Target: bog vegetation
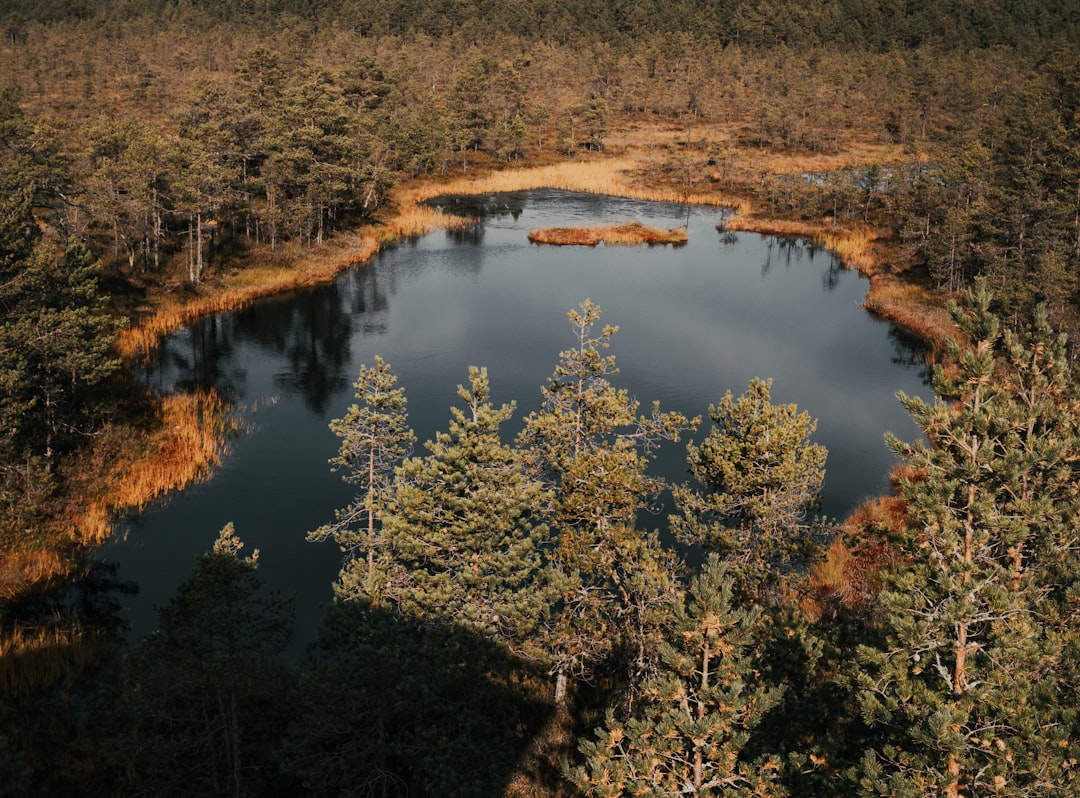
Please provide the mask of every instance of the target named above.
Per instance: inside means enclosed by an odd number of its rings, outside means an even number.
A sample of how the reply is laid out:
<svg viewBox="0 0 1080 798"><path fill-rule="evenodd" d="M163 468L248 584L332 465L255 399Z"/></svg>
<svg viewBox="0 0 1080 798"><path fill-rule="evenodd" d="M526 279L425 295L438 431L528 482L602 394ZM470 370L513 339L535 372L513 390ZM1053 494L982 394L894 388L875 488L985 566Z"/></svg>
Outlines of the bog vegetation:
<svg viewBox="0 0 1080 798"><path fill-rule="evenodd" d="M1080 324L1080 24L1073 4L822 2L404 2L0 1L0 793L15 795L667 795L1066 796L1080 792L1080 487L1080 405L1073 368ZM114 517L206 474L236 420L217 395L158 397L132 382L128 367L166 332L205 314L325 279L395 238L471 222L418 203L443 195L535 186L729 206L725 227L816 238L872 277L868 306L935 341L935 403L902 398L926 439L890 442L902 459L893 495L868 503L837 529L813 515L826 457L804 412L771 403L766 378L717 399L704 422L639 405L610 384L612 328L589 301L570 311L568 343L515 441L500 432L516 408L491 405L486 370L466 373L444 431L417 450L407 421L407 391L381 359L359 373L355 407L333 425L343 444L333 462L357 497L310 537L340 544L344 562L314 656L302 663L283 663L291 603L262 591L241 530L191 530L217 539L161 615L160 632L124 651L117 642L116 575L87 557ZM688 482L665 487L649 471L655 442L688 437ZM638 510L669 487L677 501L675 551L638 523Z"/></svg>

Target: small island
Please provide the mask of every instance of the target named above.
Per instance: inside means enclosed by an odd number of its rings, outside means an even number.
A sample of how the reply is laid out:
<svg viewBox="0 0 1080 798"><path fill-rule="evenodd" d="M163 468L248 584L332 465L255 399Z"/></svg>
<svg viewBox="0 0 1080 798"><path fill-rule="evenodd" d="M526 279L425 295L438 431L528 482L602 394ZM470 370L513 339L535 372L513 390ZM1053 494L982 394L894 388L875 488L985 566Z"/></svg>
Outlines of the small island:
<svg viewBox="0 0 1080 798"><path fill-rule="evenodd" d="M688 239L686 230L679 228L668 230L645 226L638 220L617 225L598 227L568 227L540 228L529 231L527 235L530 242L542 244L595 246L602 242L607 245L671 244L678 246L686 244Z"/></svg>

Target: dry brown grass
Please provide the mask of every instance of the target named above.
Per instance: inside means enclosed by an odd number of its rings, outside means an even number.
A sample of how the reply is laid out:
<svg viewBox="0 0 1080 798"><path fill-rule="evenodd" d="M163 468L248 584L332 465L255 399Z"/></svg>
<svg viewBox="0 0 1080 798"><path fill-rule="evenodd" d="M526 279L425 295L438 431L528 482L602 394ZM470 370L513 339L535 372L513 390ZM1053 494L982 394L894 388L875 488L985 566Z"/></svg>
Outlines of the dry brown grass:
<svg viewBox="0 0 1080 798"><path fill-rule="evenodd" d="M83 501L72 511L70 519L74 535L80 543L101 543L111 534L113 519L118 512L141 510L170 491L179 490L207 476L224 456L227 438L236 428L235 418L223 399L214 392L192 395L179 394L162 397L160 405L160 423L154 432L140 441L132 441L126 432L115 430L103 437L88 459L94 466L94 484L82 491Z"/></svg>
<svg viewBox="0 0 1080 798"><path fill-rule="evenodd" d="M70 571L71 562L59 549L48 546L35 546L0 552L0 601L9 601L20 595L31 585L40 584L52 579L61 578Z"/></svg>
<svg viewBox="0 0 1080 798"><path fill-rule="evenodd" d="M27 695L55 684L69 682L74 674L84 670L95 662L97 655L96 641L79 626L57 619L57 624L42 627L6 629L0 637L0 695L11 696Z"/></svg>
<svg viewBox="0 0 1080 798"><path fill-rule="evenodd" d="M617 225L600 227L544 228L531 230L527 234L528 240L534 243L557 245L576 245L595 246L601 243L608 245L657 245L664 244L681 245L687 243L688 238L685 230L679 228L668 230L646 226L639 222L635 221Z"/></svg>
<svg viewBox="0 0 1080 798"><path fill-rule="evenodd" d="M910 331L929 344L934 353L944 352L946 340L957 337L958 333L940 296L919 285L903 281L889 274L877 274L870 277L870 288L863 304L868 311L897 324Z"/></svg>
<svg viewBox="0 0 1080 798"><path fill-rule="evenodd" d="M445 213L429 206L416 204L406 206L391 219L383 229L381 239L385 244L397 239L418 237L440 229L461 229L476 224L476 220Z"/></svg>
<svg viewBox="0 0 1080 798"><path fill-rule="evenodd" d="M633 157L583 161L573 161L538 167L508 170L474 178L463 178L441 183L430 183L404 188L399 195L399 201L405 205L422 202L441 196L452 195L481 195L546 188L651 201L698 205L728 206L739 210L747 207L745 202L734 196L717 193L691 193L667 189L657 189L635 184L629 176L641 167L641 159Z"/></svg>

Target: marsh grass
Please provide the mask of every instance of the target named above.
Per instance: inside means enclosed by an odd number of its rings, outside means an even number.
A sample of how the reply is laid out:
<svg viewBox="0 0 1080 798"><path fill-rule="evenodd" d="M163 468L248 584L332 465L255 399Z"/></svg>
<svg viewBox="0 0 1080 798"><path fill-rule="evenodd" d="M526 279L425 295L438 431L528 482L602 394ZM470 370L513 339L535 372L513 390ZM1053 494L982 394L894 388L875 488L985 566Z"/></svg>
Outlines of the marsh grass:
<svg viewBox="0 0 1080 798"><path fill-rule="evenodd" d="M226 453L227 441L238 428L237 416L215 391L197 394L178 394L161 397L159 405L159 422L151 433L138 436L126 429L112 429L102 436L88 457L89 473L93 475L93 484L82 485L82 503L70 513L75 539L84 544L101 544L112 534L114 519L118 513L142 510L169 492L182 489L208 476Z"/></svg>
<svg viewBox="0 0 1080 798"><path fill-rule="evenodd" d="M0 637L0 695L11 697L29 695L44 688L61 683L69 683L75 673L82 672L97 661L99 653L96 636L89 633L75 620L57 616L49 626L17 626L4 630Z"/></svg>
<svg viewBox="0 0 1080 798"><path fill-rule="evenodd" d="M401 199L402 203L420 203L440 196L455 195L481 195L547 188L584 193L617 196L630 199L704 206L725 206L740 211L748 207L745 202L734 196L712 192L691 192L642 186L634 183L630 176L641 166L640 160L633 158L613 158L604 160L572 161L537 167L509 170L475 178L463 178L441 183L431 183L402 190Z"/></svg>
<svg viewBox="0 0 1080 798"><path fill-rule="evenodd" d="M629 246L645 244L650 245L670 244L678 246L687 243L688 239L686 231L682 229L667 230L646 226L639 222L633 221L624 224L600 227L571 227L541 228L532 230L527 233L528 240L534 243L556 245L576 245L595 246L601 243L608 245L625 245Z"/></svg>
<svg viewBox="0 0 1080 798"><path fill-rule="evenodd" d="M868 311L897 324L912 332L928 344L936 356L943 353L947 340L958 337L958 332L939 296L922 286L910 282L902 281L890 274L871 275L871 285L863 305Z"/></svg>
<svg viewBox="0 0 1080 798"><path fill-rule="evenodd" d="M30 586L44 583L52 579L63 578L70 570L71 564L58 547L42 545L20 547L20 549L0 552L0 601L9 601L18 597Z"/></svg>

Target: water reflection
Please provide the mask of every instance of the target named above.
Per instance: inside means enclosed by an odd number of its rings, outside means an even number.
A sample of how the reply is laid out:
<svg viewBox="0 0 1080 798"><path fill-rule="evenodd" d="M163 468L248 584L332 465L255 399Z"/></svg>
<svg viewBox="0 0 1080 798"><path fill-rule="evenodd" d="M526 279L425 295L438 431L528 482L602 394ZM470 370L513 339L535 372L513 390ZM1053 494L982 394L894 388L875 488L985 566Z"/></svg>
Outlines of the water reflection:
<svg viewBox="0 0 1080 798"><path fill-rule="evenodd" d="M545 191L475 199L435 201L452 213L483 218L476 228L401 242L328 286L254 304L241 311L207 319L169 338L142 378L161 391L211 385L240 403L260 406L253 433L235 443L233 455L212 481L134 522L128 542L111 546L107 556L120 562L122 577L142 581L144 594L128 608L137 634L157 622L151 607L166 602L222 526L231 520L244 541L262 551L260 574L272 588L297 595L298 630L316 628L341 561L336 548L305 543L305 533L325 523L351 498L351 489L326 465L339 443L326 426L354 401L352 386L360 367L379 355L391 363L408 396L411 423L422 442L443 428L469 364L489 367L494 401L518 401L517 421L540 404L540 390L561 352L573 344L565 314L588 296L603 309L603 322L621 326L611 349L621 370L616 383L647 404L658 399L663 409L701 415L728 390L740 395L751 377L774 378L774 402L794 402L820 421L815 439L829 449L824 512L842 517L860 500L885 488L893 457L881 438L886 429L911 440L918 432L894 397L896 390L919 394L927 373L910 337L861 310L867 283L803 239L784 240L724 232L714 209L691 209L686 247L547 247L528 244L526 230L543 227L634 221L668 229L687 223L687 207ZM661 451L656 472L674 481L686 478L685 442ZM663 513L647 523L662 526Z"/></svg>

